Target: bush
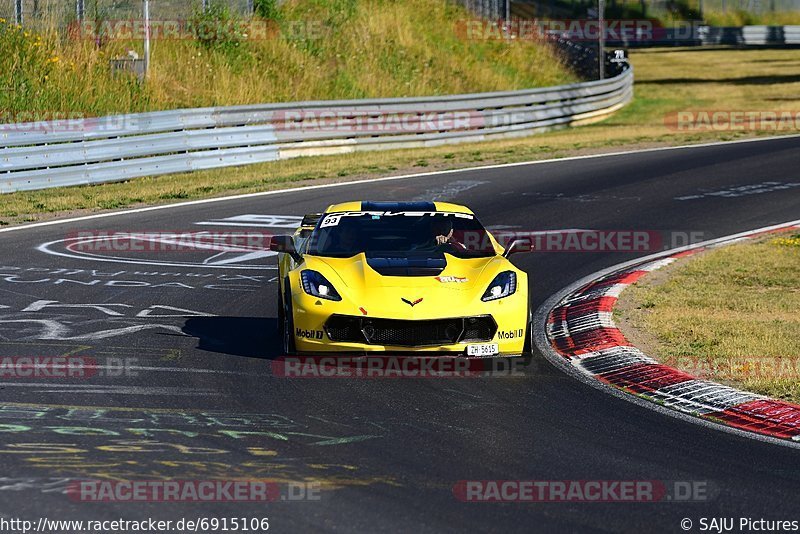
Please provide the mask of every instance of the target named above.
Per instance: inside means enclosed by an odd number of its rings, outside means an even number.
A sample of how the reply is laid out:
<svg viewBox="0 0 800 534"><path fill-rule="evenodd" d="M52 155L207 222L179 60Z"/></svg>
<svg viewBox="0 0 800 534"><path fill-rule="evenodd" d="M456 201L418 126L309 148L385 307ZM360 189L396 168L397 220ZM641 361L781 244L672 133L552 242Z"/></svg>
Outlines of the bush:
<svg viewBox="0 0 800 534"><path fill-rule="evenodd" d="M264 19L271 20L277 20L280 18L280 14L277 0L255 0L254 5L254 10L256 15Z"/></svg>
<svg viewBox="0 0 800 534"><path fill-rule="evenodd" d="M233 15L227 5L220 2L214 2L204 11L200 9L194 11L191 20L191 29L196 40L206 48L230 52L241 49L244 42L247 37L245 23Z"/></svg>

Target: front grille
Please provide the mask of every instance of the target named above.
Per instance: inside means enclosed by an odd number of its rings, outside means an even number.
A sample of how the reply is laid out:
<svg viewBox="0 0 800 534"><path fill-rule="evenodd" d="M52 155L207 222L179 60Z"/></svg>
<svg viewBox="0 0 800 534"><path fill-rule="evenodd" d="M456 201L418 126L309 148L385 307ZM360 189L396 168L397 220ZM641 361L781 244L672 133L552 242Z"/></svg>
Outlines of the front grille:
<svg viewBox="0 0 800 534"><path fill-rule="evenodd" d="M461 342L489 342L496 334L497 326L492 316L482 316L425 320L406 320L373 318L338 315L332 315L326 323L325 329L329 338L333 341L411 347L455 344Z"/></svg>

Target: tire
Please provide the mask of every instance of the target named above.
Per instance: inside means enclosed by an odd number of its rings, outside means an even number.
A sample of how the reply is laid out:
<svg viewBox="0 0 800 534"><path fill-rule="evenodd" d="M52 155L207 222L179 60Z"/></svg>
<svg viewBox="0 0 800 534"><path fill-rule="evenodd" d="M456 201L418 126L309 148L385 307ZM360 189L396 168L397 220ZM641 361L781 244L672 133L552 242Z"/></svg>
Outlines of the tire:
<svg viewBox="0 0 800 534"><path fill-rule="evenodd" d="M292 303L290 285L288 276L284 284L283 298L280 299L281 305L279 312L279 319L282 315L282 320L279 324L281 325L282 343L284 355L294 355L296 352L295 339L293 333L294 328L293 323Z"/></svg>
<svg viewBox="0 0 800 534"><path fill-rule="evenodd" d="M284 311L283 297L281 284L277 283L276 295L277 307L277 313L276 332L279 337L282 336L283 331Z"/></svg>
<svg viewBox="0 0 800 534"><path fill-rule="evenodd" d="M532 312L530 306L530 297L528 300L528 319L525 338L525 342L523 347L522 356L532 356L532 333Z"/></svg>

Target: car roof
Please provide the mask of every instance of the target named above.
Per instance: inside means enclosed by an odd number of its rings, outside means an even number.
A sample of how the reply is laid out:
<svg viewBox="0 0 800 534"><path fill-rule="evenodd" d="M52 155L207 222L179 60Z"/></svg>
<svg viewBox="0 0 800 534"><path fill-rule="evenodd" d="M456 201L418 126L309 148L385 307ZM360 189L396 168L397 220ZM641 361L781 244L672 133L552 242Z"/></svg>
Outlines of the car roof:
<svg viewBox="0 0 800 534"><path fill-rule="evenodd" d="M434 211L473 214L470 209L462 205L445 202L385 202L363 201L353 201L330 205L325 211L325 213L362 211Z"/></svg>

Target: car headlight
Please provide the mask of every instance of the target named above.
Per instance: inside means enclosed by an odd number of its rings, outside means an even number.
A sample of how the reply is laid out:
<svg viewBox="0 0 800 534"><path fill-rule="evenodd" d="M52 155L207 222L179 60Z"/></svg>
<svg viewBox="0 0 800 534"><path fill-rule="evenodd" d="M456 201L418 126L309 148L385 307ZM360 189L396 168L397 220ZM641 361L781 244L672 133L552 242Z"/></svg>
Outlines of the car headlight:
<svg viewBox="0 0 800 534"><path fill-rule="evenodd" d="M305 270L301 272L301 279L303 288L306 293L312 296L333 301L342 301L341 297L329 281L319 272L312 270Z"/></svg>
<svg viewBox="0 0 800 534"><path fill-rule="evenodd" d="M506 271L497 275L486 290L481 299L482 301L486 302L503 298L512 295L516 290L516 274L512 271Z"/></svg>

